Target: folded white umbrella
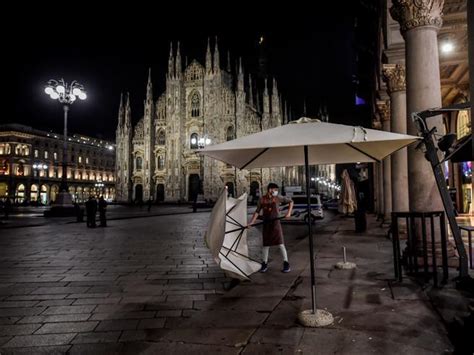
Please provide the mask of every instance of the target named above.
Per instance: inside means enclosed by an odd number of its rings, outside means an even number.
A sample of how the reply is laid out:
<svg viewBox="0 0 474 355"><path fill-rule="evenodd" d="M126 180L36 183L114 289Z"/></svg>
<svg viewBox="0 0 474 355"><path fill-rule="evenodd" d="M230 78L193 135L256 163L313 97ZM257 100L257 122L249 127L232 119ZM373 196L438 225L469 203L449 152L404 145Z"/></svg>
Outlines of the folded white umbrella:
<svg viewBox="0 0 474 355"><path fill-rule="evenodd" d="M310 191L309 165L366 162L378 162L389 155L420 139L419 137L363 128L364 127L328 123L303 117L297 121L220 144L207 147L198 153L214 158L242 169L265 168L304 165L306 174L306 191ZM310 315L307 310L300 313L300 319L304 324L314 326L323 326L332 323L333 319L331 314L326 311L316 309L316 294L313 239L310 219L308 219L308 226L312 300L312 309ZM307 193L307 210L310 215L310 194Z"/></svg>
<svg viewBox="0 0 474 355"><path fill-rule="evenodd" d="M214 259L219 266L229 274L236 278L244 280L249 279L249 276L259 270L261 266L259 262L249 257L249 253L247 239L247 194L244 194L237 199L231 197L227 197L227 189L223 189L222 193L213 208L209 222L207 232L205 237L206 243L211 252Z"/></svg>

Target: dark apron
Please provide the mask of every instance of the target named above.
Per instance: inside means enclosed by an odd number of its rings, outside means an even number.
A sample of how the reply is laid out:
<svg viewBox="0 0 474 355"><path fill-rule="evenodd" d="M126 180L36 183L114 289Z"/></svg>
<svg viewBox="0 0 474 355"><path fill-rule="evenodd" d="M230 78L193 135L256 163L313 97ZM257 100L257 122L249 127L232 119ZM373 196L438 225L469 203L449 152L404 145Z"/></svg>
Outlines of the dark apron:
<svg viewBox="0 0 474 355"><path fill-rule="evenodd" d="M261 208L262 207L263 214L262 216L264 221L262 234L263 236L263 246L272 246L279 245L284 243L283 238L283 233L281 225L280 220L273 220L279 217L279 206L276 198L266 196L262 198Z"/></svg>

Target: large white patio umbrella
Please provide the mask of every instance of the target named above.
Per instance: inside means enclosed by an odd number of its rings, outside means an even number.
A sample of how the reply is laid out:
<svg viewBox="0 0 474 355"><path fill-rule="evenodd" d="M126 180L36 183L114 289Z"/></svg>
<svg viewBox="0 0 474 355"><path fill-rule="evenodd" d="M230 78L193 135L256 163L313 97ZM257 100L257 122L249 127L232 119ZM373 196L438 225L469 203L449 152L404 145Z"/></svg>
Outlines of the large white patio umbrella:
<svg viewBox="0 0 474 355"><path fill-rule="evenodd" d="M328 123L303 117L288 124L243 137L220 144L209 146L203 149L199 153L235 166L240 169L264 168L305 165L308 216L310 212L310 188L309 165L366 162L378 162L398 150L403 148L419 139L418 137L352 126ZM312 304L312 310L301 312L300 317L307 325L322 326L332 323L332 316L325 311L316 309L316 295L314 263L314 251L312 233L311 220L308 219Z"/></svg>

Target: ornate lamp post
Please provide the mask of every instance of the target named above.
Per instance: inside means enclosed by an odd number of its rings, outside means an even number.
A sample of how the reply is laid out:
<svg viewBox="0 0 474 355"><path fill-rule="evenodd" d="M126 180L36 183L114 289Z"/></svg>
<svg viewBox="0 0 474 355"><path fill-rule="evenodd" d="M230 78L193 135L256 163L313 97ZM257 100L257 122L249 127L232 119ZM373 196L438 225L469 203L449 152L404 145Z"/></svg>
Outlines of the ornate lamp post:
<svg viewBox="0 0 474 355"><path fill-rule="evenodd" d="M77 99L84 100L87 98L83 85L74 80L69 84L64 81L64 79L56 80L50 79L45 89L45 93L49 95L51 99L59 101L63 106L64 114L63 155L62 164L62 175L60 191L56 200L56 204L64 206L71 206L72 202L72 199L68 191L67 180L67 121L69 108Z"/></svg>
<svg viewBox="0 0 474 355"><path fill-rule="evenodd" d="M103 189L105 185L103 182L99 181L97 182L96 182L94 186L95 186L96 191L99 191L99 195L103 195Z"/></svg>
<svg viewBox="0 0 474 355"><path fill-rule="evenodd" d="M206 135L202 137L197 138L197 143L198 149L203 149L208 145L212 144L212 140ZM204 158L201 154L200 159L200 192L204 194L204 188L203 184L204 176ZM212 176L212 172L211 170L211 174Z"/></svg>

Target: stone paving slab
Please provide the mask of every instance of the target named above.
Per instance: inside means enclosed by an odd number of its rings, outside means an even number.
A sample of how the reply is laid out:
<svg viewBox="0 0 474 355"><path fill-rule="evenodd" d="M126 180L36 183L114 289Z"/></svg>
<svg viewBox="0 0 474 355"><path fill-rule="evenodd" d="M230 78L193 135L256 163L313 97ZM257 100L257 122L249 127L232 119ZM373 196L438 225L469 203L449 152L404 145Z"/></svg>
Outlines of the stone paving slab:
<svg viewBox="0 0 474 355"><path fill-rule="evenodd" d="M67 322L49 323L45 324L34 333L37 334L46 334L67 333L74 333L89 332L94 330L100 322L87 322Z"/></svg>
<svg viewBox="0 0 474 355"><path fill-rule="evenodd" d="M16 336L1 347L3 352L3 348L16 347L16 348L23 347L39 347L53 345L59 345L70 344L71 340L77 335L73 333L66 334L56 334L34 335L22 335Z"/></svg>

